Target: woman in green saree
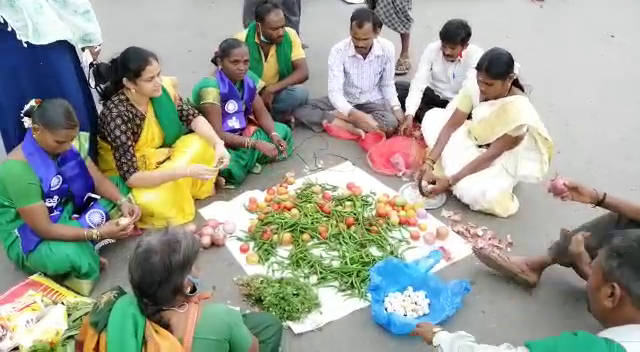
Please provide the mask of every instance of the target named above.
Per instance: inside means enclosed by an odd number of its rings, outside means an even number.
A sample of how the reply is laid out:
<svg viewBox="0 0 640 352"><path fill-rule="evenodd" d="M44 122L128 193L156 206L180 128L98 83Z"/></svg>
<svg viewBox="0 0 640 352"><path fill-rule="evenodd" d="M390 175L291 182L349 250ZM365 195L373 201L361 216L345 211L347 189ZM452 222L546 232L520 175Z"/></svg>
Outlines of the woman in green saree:
<svg viewBox="0 0 640 352"><path fill-rule="evenodd" d="M249 70L249 52L244 42L234 38L223 40L211 61L217 68L213 75L200 80L192 90L192 100L228 147L231 158L228 167L220 171L220 180L229 185L238 185L242 183L249 172L259 172L262 165L277 160L281 160L290 156L293 150L293 138L291 129L285 124L274 122L259 94L264 85L260 78Z"/></svg>
<svg viewBox="0 0 640 352"><path fill-rule="evenodd" d="M41 272L56 279L62 279L65 285L83 295L88 295L99 277L101 265L106 264L94 249L94 245L103 240L115 240L128 237L140 213L139 208L128 201L120 190L102 174L87 156L89 136L79 133L79 123L72 107L66 100L52 99L41 102L34 100L25 109L23 116L27 132L22 143L9 153L6 160L0 166L0 237L10 260L27 273ZM128 217L127 221L109 220L116 206Z"/></svg>
<svg viewBox="0 0 640 352"><path fill-rule="evenodd" d="M283 325L274 315L267 313L250 313L244 314L224 304L203 302L207 297L198 291L199 278L196 262L200 249L199 241L194 236L176 228L169 228L142 238L135 248L129 263L129 278L133 293L127 293L120 288L109 291L100 298L82 328L78 339L84 352L156 351L231 352L277 352L280 348Z"/></svg>

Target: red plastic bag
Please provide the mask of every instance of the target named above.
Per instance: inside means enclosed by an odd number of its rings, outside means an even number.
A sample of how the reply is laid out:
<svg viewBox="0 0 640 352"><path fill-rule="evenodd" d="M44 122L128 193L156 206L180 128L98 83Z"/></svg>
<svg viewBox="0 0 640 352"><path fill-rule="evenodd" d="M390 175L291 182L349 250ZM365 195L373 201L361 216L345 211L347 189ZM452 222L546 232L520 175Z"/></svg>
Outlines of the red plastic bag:
<svg viewBox="0 0 640 352"><path fill-rule="evenodd" d="M405 173L412 173L420 167L426 153L426 148L419 142L412 138L401 136L395 136L377 144L370 149L367 155L367 160L371 168L377 172L388 175L397 175ZM398 156L402 158L404 170L400 169L392 160L395 156L396 160Z"/></svg>
<svg viewBox="0 0 640 352"><path fill-rule="evenodd" d="M365 134L365 138L358 141L358 144L366 151L370 151L373 147L386 139L386 135L382 132L380 131L376 131L374 132L370 132Z"/></svg>

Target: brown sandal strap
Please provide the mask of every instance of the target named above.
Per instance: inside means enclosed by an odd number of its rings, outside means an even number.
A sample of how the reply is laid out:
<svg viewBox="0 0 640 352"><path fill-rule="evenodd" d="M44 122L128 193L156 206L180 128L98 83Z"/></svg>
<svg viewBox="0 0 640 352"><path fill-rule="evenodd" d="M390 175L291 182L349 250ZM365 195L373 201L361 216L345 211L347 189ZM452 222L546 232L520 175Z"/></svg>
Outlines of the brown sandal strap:
<svg viewBox="0 0 640 352"><path fill-rule="evenodd" d="M534 287L538 284L538 279L533 273L524 271L512 265L508 258L499 252L492 250L486 250L474 248L473 251L477 259L488 267L497 272L523 286Z"/></svg>

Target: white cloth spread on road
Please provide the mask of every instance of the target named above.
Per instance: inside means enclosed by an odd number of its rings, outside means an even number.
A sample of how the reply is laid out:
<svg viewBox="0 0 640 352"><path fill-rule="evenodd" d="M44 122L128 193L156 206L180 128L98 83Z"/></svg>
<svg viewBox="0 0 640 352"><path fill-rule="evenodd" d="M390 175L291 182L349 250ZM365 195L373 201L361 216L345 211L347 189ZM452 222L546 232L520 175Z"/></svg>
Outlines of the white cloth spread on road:
<svg viewBox="0 0 640 352"><path fill-rule="evenodd" d="M450 100L454 98L468 78L475 77L475 68L477 63L484 52L480 47L470 44L462 53L460 58L453 62L447 61L444 57L441 50L441 42L437 41L428 45L422 54L419 65L414 77L411 82L410 88L406 102L406 115L414 115L418 109L425 89L429 87L443 99Z"/></svg>
<svg viewBox="0 0 640 352"><path fill-rule="evenodd" d="M329 55L328 94L330 102L338 111L346 116L355 104L361 104L370 102L381 103L385 101L393 108L400 106L394 82L395 68L395 49L391 42L379 36L374 42L369 54L364 58L356 52L351 38L345 39L333 46Z"/></svg>

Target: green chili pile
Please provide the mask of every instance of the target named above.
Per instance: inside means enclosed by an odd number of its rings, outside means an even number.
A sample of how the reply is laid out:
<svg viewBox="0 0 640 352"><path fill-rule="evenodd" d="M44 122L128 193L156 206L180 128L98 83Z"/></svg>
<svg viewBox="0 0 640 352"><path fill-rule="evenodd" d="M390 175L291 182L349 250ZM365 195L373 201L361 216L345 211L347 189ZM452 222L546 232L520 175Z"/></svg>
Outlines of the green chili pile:
<svg viewBox="0 0 640 352"><path fill-rule="evenodd" d="M254 222L241 240L251 244L253 251L259 258L260 263L266 266L270 274L278 276L290 276L306 280L316 287L333 287L348 296L366 300L369 280L369 269L380 260L389 257L401 257L402 253L401 248L409 244L409 240L397 232L402 226L392 224L388 218L375 217L376 200L373 193L360 195L360 190L346 194L339 193L336 186L326 184L306 183L295 191L295 194L283 191L283 186L278 187L277 196L272 190L266 196L268 203L252 204L247 209L258 214L258 221ZM290 247L290 251L285 256L278 249L283 245Z"/></svg>

